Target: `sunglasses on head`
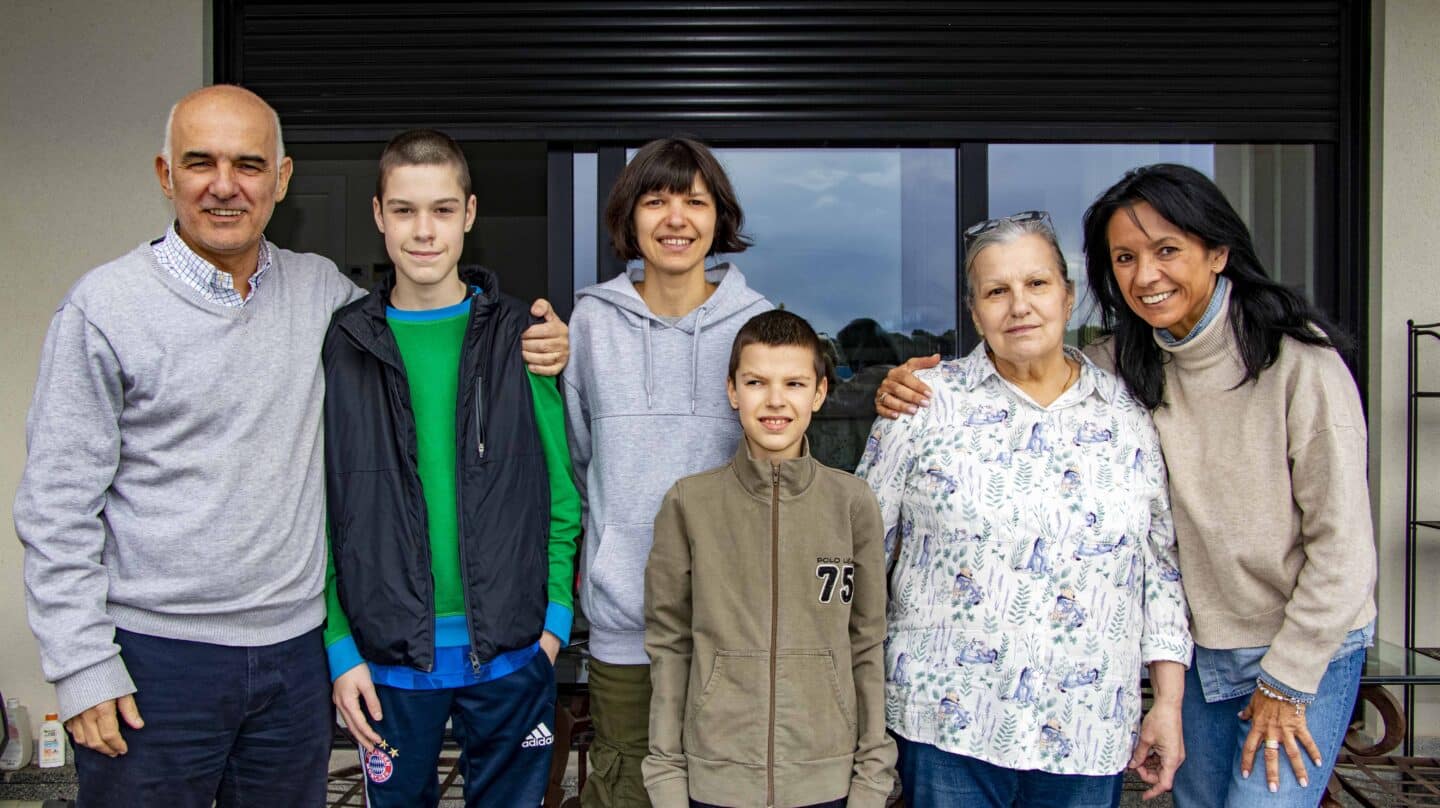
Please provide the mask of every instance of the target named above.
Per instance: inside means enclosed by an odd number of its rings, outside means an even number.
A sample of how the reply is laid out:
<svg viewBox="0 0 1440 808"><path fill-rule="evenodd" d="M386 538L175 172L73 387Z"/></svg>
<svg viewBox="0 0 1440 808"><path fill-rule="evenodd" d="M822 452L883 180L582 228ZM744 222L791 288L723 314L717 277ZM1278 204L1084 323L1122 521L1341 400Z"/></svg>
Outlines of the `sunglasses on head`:
<svg viewBox="0 0 1440 808"><path fill-rule="evenodd" d="M1008 216L983 220L967 228L962 234L967 242L1008 222L1016 223L1039 222L1047 229L1053 232L1053 223L1048 212L1040 210L1030 210L1021 212Z"/></svg>

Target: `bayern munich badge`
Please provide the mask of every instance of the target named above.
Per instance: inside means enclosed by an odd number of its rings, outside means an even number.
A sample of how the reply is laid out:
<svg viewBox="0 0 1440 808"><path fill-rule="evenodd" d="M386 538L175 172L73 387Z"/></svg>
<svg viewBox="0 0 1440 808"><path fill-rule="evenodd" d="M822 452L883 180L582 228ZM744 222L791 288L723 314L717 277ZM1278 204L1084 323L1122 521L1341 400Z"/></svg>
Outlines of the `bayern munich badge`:
<svg viewBox="0 0 1440 808"><path fill-rule="evenodd" d="M378 784L388 781L393 773L393 763L391 757L385 752L377 748L370 752L366 757L364 766L366 775L371 782Z"/></svg>

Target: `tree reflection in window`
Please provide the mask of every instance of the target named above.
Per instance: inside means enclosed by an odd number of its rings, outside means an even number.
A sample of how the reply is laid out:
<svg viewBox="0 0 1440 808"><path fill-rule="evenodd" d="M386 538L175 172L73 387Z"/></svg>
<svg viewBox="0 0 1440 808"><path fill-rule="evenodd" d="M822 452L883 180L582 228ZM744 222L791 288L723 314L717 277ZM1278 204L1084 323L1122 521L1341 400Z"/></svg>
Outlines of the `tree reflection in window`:
<svg viewBox="0 0 1440 808"><path fill-rule="evenodd" d="M956 214L955 151L951 149L891 149L717 149L737 190L755 246L735 259L751 284L773 302L807 318L828 344L836 370L828 401L815 418L808 433L813 454L828 465L849 470L857 465L874 418L873 398L887 370L907 357L938 352L952 357L956 350Z"/></svg>

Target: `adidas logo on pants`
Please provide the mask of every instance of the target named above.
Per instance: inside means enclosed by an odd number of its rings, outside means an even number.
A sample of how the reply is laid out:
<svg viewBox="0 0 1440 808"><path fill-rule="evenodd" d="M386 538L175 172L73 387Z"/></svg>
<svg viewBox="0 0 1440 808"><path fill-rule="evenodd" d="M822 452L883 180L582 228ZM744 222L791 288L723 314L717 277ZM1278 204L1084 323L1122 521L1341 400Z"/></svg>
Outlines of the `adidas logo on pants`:
<svg viewBox="0 0 1440 808"><path fill-rule="evenodd" d="M529 734L524 742L522 742L522 748L530 748L553 745L554 740L554 736L542 720Z"/></svg>
<svg viewBox="0 0 1440 808"><path fill-rule="evenodd" d="M463 785L466 805L491 806L539 806L545 794L554 751L561 747L550 730L555 713L554 670L547 655L536 646L531 658L522 667L496 679L470 685L447 688L409 690L376 683L384 718L371 724L398 753L389 752L365 770L367 808L408 808L439 803L441 796L435 765L444 739L438 729L450 720L453 736L467 762Z"/></svg>

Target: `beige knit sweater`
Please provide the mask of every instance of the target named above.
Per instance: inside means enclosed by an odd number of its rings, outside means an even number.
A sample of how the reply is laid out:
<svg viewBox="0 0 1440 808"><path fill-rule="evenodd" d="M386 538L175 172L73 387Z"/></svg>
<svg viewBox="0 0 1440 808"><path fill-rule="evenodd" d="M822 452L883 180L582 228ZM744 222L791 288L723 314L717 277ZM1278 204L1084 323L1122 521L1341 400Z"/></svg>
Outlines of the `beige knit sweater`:
<svg viewBox="0 0 1440 808"><path fill-rule="evenodd" d="M1260 663L1267 674L1289 687L1312 694L1347 632L1367 625L1376 614L1373 598L1376 563L1367 481L1367 433L1356 385L1337 351L1284 338L1277 361L1254 381L1236 387L1245 374L1228 317L1228 295L1223 309L1198 335L1179 347L1160 344L1167 353L1164 404L1153 413L1169 471L1182 577L1192 613L1192 633L1197 644L1214 649L1271 646Z"/></svg>

